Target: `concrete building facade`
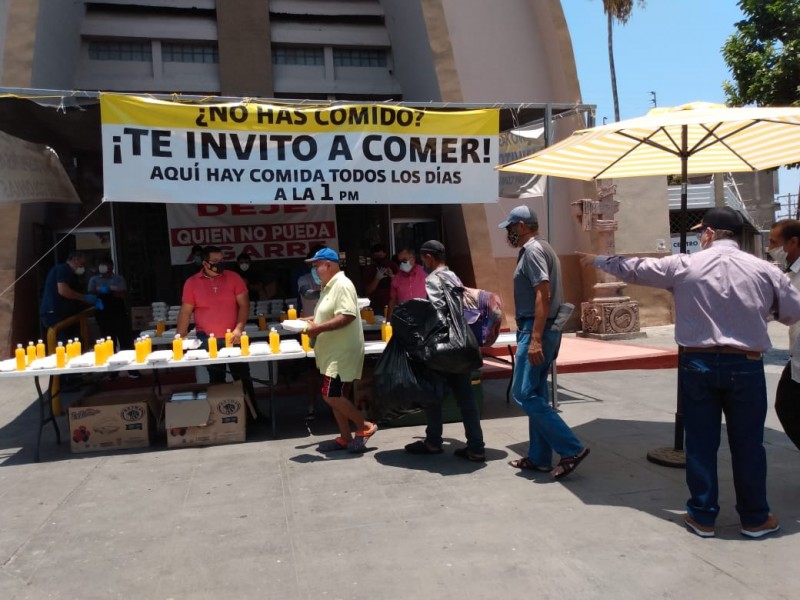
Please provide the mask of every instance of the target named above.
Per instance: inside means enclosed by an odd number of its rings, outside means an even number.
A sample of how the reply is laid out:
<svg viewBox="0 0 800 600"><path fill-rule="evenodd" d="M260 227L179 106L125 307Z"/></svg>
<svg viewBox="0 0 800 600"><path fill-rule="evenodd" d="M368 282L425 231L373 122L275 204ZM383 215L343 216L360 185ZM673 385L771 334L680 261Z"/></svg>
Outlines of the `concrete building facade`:
<svg viewBox="0 0 800 600"><path fill-rule="evenodd" d="M578 105L581 97L568 27L559 3L530 0L226 0L7 0L0 2L1 47L0 86L10 88L169 93L296 99L502 104ZM513 316L511 277L517 253L504 245L504 233L496 228L510 205L439 205L433 193L413 206L350 206L337 208L340 248L349 257L362 257L376 240L392 246L393 222L429 222L449 248L449 262L468 284L500 292ZM101 201L102 183L98 143L77 147L64 143L57 149L74 180L84 206L76 208L36 205L2 207L0 238L11 251L0 264L0 278L7 283L29 266L66 225L72 226ZM166 239L164 206L103 206L83 226L111 233L110 247L122 272L130 279L132 303L143 304L162 299L175 300L175 273L156 267ZM581 270L572 252L591 245L570 213L570 201L594 196L594 185L561 179L550 181L549 203L537 198L532 203L540 213L543 231L563 258L567 299L578 304L591 288L594 276ZM36 310L30 300L40 291L42 269L55 261L47 260L40 266L38 280L21 281L3 309L1 351L13 341L35 335ZM668 236L665 199L658 195L651 199L640 199L626 219L637 213L666 215L635 228L642 240L623 246L629 252L652 252L653 239ZM582 113L567 113L553 123L553 142L586 125ZM42 234L38 247L21 233L32 230ZM348 271L358 283L357 260L348 260ZM544 111L522 112L519 117L544 117Z"/></svg>

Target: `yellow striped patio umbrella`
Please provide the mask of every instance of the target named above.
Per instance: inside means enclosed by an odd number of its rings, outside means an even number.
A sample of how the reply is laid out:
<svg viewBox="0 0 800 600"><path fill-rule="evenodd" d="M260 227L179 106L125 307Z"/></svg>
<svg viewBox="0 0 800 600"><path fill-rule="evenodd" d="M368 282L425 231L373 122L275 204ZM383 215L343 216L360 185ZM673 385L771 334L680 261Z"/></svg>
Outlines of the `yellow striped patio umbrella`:
<svg viewBox="0 0 800 600"><path fill-rule="evenodd" d="M696 102L680 106L653 109L645 116L578 131L567 138L532 155L498 167L501 170L586 180L661 175L682 175L681 211L686 212L687 175L762 170L800 161L800 107L773 107L731 108L718 104ZM681 249L685 252L685 230L681 234Z"/></svg>

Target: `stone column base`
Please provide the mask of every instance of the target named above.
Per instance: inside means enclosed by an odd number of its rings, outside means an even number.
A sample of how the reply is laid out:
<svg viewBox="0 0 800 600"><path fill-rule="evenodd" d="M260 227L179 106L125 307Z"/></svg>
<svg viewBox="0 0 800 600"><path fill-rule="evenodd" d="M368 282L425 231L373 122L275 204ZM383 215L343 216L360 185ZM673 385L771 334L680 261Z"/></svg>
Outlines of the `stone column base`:
<svg viewBox="0 0 800 600"><path fill-rule="evenodd" d="M626 297L618 297L616 298L597 298L581 304L582 332L576 334L581 337L600 339L630 339L646 337L646 333L640 331L638 303Z"/></svg>

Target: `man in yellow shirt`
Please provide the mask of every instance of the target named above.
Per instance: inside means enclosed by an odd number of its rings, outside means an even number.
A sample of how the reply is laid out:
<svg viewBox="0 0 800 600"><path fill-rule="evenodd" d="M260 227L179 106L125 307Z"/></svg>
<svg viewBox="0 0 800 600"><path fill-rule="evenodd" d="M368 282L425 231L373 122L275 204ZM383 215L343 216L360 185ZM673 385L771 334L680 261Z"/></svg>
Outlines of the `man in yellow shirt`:
<svg viewBox="0 0 800 600"><path fill-rule="evenodd" d="M377 424L366 421L348 397L353 381L361 377L364 357L364 340L357 302L357 295L354 285L339 268L339 258L335 249L323 248L306 261L312 265L312 277L322 287L312 320L305 332L313 339L317 367L323 377L322 394L324 401L331 407L341 435L335 439L322 443L318 449L322 451L348 450L355 453L363 452L366 448L366 442L377 430ZM351 431L351 421L355 426L355 435Z"/></svg>

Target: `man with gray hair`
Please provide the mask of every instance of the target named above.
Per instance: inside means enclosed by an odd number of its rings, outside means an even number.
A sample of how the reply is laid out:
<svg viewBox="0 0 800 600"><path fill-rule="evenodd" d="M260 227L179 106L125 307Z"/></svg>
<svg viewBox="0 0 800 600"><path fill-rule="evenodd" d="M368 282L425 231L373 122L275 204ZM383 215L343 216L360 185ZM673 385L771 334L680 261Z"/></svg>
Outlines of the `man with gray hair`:
<svg viewBox="0 0 800 600"><path fill-rule="evenodd" d="M766 322L771 315L786 325L800 320L800 294L779 269L763 260L740 250L736 239L743 231L743 219L739 213L728 207L716 207L708 210L696 228L702 251L690 255L680 254L659 258L600 256L578 253L584 266L593 265L629 283L667 289L673 294L675 306L675 340L681 347L678 381L686 440L686 480L690 493L684 522L689 531L703 538L715 537L715 522L719 513L718 497L717 456L721 435L721 416L725 416L741 535L758 538L780 530L778 519L770 513L766 490L767 467L763 436L767 407L767 394L762 353L771 348Z"/></svg>
<svg viewBox="0 0 800 600"><path fill-rule="evenodd" d="M582 444L550 403L547 382L548 372L559 351L562 331L554 324L563 300L563 293L559 259L551 246L539 237L538 216L528 206L522 205L513 209L499 227L506 229L508 243L515 248L519 248L518 259L514 275L514 299L517 330L517 349L512 384L512 396L529 416L529 447L527 456L509 462L515 468L549 473L558 480L570 474L590 452L589 448ZM553 450L560 455L560 462L555 467L551 467Z"/></svg>

